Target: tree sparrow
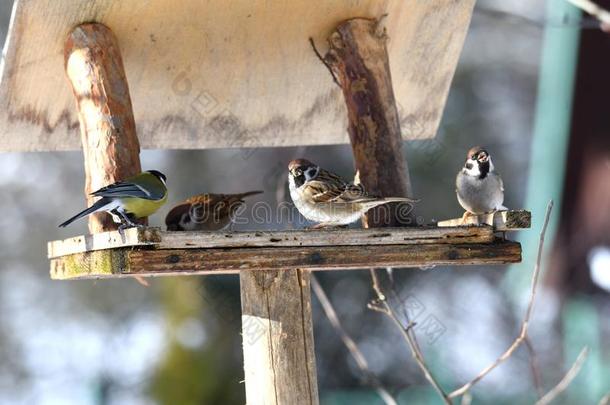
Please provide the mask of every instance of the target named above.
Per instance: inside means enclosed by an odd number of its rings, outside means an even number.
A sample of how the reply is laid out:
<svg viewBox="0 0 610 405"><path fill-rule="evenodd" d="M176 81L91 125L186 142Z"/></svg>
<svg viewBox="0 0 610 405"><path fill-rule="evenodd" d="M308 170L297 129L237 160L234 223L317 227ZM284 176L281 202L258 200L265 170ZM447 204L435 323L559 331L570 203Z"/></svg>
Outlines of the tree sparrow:
<svg viewBox="0 0 610 405"><path fill-rule="evenodd" d="M500 176L495 170L489 153L483 148L477 146L472 148L468 151L466 161L464 167L458 172L456 180L456 188L457 198L460 204L466 211L463 218L471 215L475 215L491 213L500 210L507 210L503 205L504 193L503 181Z"/></svg>
<svg viewBox="0 0 610 405"><path fill-rule="evenodd" d="M173 207L167 215L165 221L168 231L214 231L221 230L232 224L237 210L244 202L243 198L262 193L262 191L251 191L246 193L234 194L202 194L191 197L183 202Z"/></svg>
<svg viewBox="0 0 610 405"><path fill-rule="evenodd" d="M315 227L340 226L355 222L370 209L391 202L404 202L411 203L419 201L408 198L398 197L381 197L368 194L362 185L355 185L345 181L333 173L325 170L305 159L297 159L289 162L289 186L291 198L301 214L309 220L320 223Z"/></svg>

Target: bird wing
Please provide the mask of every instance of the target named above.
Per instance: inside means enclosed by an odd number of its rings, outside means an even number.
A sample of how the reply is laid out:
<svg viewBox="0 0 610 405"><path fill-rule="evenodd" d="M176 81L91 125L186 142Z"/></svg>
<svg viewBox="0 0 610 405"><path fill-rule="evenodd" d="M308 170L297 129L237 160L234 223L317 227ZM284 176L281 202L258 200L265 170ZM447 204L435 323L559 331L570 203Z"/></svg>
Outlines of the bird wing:
<svg viewBox="0 0 610 405"><path fill-rule="evenodd" d="M218 220L229 217L243 202L243 200L241 200L242 194L201 194L191 197L185 201L190 204L190 209L191 215L195 215L201 218L213 216L214 219Z"/></svg>
<svg viewBox="0 0 610 405"><path fill-rule="evenodd" d="M364 202L374 200L377 198L368 194L362 185L356 185L347 182L336 175L321 169L318 175L315 179L308 181L303 187L306 189L304 191L310 194L313 201L317 203L328 203L330 202L343 203Z"/></svg>
<svg viewBox="0 0 610 405"><path fill-rule="evenodd" d="M336 175L327 171L320 169L317 176L315 178L308 181L302 186L304 194L309 194L312 201L316 203L327 203L336 201L344 192L348 184L342 179Z"/></svg>
<svg viewBox="0 0 610 405"><path fill-rule="evenodd" d="M162 198L163 196L155 195L145 188L134 183L126 182L118 182L104 187L90 194L100 197L121 198L129 197L146 199L151 200L156 200Z"/></svg>

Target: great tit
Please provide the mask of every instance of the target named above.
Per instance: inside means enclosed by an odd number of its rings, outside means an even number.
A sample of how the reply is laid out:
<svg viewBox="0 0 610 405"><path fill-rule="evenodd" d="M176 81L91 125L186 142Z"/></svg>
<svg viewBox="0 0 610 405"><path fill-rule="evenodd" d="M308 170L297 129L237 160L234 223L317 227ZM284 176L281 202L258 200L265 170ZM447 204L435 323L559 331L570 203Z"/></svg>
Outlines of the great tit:
<svg viewBox="0 0 610 405"><path fill-rule="evenodd" d="M59 225L60 227L64 227L78 219L96 212L105 211L112 215L114 222L121 224L119 230L138 225L133 221L138 218L148 217L158 210L167 200L166 176L161 172L154 170L150 170L104 187L90 194L101 198L90 207L81 212Z"/></svg>

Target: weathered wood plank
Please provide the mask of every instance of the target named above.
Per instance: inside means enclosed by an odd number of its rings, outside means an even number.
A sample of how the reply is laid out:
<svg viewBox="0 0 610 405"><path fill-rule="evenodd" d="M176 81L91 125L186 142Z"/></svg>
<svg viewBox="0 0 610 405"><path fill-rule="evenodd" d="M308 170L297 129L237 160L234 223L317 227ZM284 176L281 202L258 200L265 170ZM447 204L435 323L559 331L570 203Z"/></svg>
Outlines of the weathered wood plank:
<svg viewBox="0 0 610 405"><path fill-rule="evenodd" d="M232 248L237 247L279 247L369 245L397 245L438 243L443 244L490 243L494 238L492 227L458 227L452 228L422 227L418 228L357 229L335 229L272 231L229 232L165 232L155 228L135 228L126 230L124 239L117 231L84 236L49 242L48 247L48 257L53 258L87 251L132 246L144 246L153 245L158 249Z"/></svg>
<svg viewBox="0 0 610 405"><path fill-rule="evenodd" d="M16 0L12 27L6 47L0 87L0 151L76 150L81 147L76 132L78 121L69 87L64 80L62 55L65 36L77 24L94 21L105 24L113 30L121 47L142 148L191 149L245 146L249 147L347 143L347 117L339 88L334 85L310 48L308 37L313 36L318 46L323 47L329 34L341 21L356 17L376 18L387 12L388 50L404 139L424 139L435 135L471 17L474 0L340 0L294 0L287 2L255 0L222 1L174 0L125 1L121 0Z"/></svg>
<svg viewBox="0 0 610 405"><path fill-rule="evenodd" d="M240 282L242 306L242 329L246 396L248 405L283 404L299 404L314 405L319 404L314 349L310 284L310 272L298 269L280 271L240 272Z"/></svg>
<svg viewBox="0 0 610 405"><path fill-rule="evenodd" d="M470 216L465 219L459 218L441 221L438 222L438 227L451 227L475 225L492 225L495 231L512 231L531 228L531 212L524 210L513 210L511 211L501 211L491 214L486 214L475 216Z"/></svg>
<svg viewBox="0 0 610 405"><path fill-rule="evenodd" d="M474 228L447 228L441 229L435 228L390 228L382 230L366 229L342 229L279 231L267 231L224 233L211 232L207 233L193 232L162 232L158 247L162 249L191 248L244 247L274 247L330 246L367 245L404 245L411 244L415 245L437 243L455 244L466 243L487 243L493 241L494 236L492 228L488 227Z"/></svg>
<svg viewBox="0 0 610 405"><path fill-rule="evenodd" d="M471 244L455 245L439 244L417 245L386 245L352 246L251 248L211 249L190 249L148 250L144 248L119 249L82 253L51 259L51 278L56 279L118 277L123 276L155 276L221 274L234 274L240 271L281 270L297 268L307 270L344 270L377 267L425 267L439 265L487 265L521 262L521 247L519 243L508 241L498 241L490 244ZM92 257L105 264L98 269L92 265ZM107 263L119 264L109 270Z"/></svg>
<svg viewBox="0 0 610 405"><path fill-rule="evenodd" d="M72 254L93 251L124 247L153 245L161 241L161 237L158 228L129 228L124 231L124 235L120 235L119 231L112 231L74 237L62 240L48 242L47 246L48 258L55 258Z"/></svg>

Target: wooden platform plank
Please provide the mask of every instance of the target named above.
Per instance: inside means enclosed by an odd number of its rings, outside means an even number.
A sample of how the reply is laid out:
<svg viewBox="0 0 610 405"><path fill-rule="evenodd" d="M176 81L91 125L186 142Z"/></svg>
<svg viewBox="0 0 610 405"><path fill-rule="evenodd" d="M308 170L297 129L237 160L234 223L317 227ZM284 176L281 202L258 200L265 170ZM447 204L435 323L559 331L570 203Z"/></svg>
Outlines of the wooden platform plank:
<svg viewBox="0 0 610 405"><path fill-rule="evenodd" d="M450 228L423 227L417 228L351 229L331 229L307 230L231 232L169 232L161 231L157 228L126 229L124 239L117 231L77 237L48 243L48 258L54 258L66 255L96 250L133 246L144 246L153 245L158 249L232 248L239 247L287 247L316 246L379 245L438 244L488 243L494 240L492 227L458 227Z"/></svg>
<svg viewBox="0 0 610 405"><path fill-rule="evenodd" d="M437 223L438 227L452 227L478 225L491 225L497 231L513 231L531 228L531 212L524 210L511 210L509 211L500 211L493 214L486 214L474 216L470 216L463 220L459 218L441 221Z"/></svg>
<svg viewBox="0 0 610 405"><path fill-rule="evenodd" d="M161 238L159 228L129 228L124 231L124 236L117 231L112 231L74 237L62 240L52 241L47 243L48 258L54 258L67 255L92 251L124 247L152 245L160 242Z"/></svg>
<svg viewBox="0 0 610 405"><path fill-rule="evenodd" d="M57 280L124 277L133 276L165 276L219 274L236 274L241 271L278 270L299 268L309 270L338 270L361 269L373 267L426 267L440 265L490 265L521 262L521 247L519 243L508 241L498 241L490 244L474 244L452 245L443 244L304 247L248 248L216 249L186 249L148 250L144 248L127 249L123 248L82 253L51 259L51 278Z"/></svg>
<svg viewBox="0 0 610 405"><path fill-rule="evenodd" d="M378 18L387 12L388 51L404 139L423 139L435 136L468 28L475 0L320 0L313 3L308 0L275 1L253 0L180 0L125 1L121 0L16 0L10 32L0 65L0 151L37 151L76 150L81 148L75 104L63 68L63 49L67 34L75 25L85 22L101 22L111 28L118 40L128 79L141 147L149 149L194 149L228 147L259 147L347 143L347 116L340 89L334 84L328 72L312 52L308 38L313 37L323 54L326 49L326 38L341 21L356 17Z"/></svg>

